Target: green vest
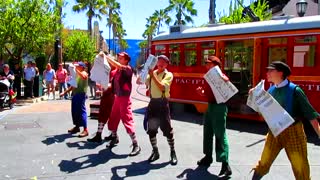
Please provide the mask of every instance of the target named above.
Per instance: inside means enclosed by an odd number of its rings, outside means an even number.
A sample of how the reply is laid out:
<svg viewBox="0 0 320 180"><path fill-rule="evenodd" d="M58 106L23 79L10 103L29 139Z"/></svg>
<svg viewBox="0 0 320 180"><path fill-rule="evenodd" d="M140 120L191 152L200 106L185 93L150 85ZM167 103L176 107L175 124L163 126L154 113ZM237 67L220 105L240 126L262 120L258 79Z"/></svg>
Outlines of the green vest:
<svg viewBox="0 0 320 180"><path fill-rule="evenodd" d="M76 80L77 84L77 88L75 88L73 89L73 93L86 93L87 91L88 86L88 82L87 78L86 80L81 79L81 77L77 76Z"/></svg>

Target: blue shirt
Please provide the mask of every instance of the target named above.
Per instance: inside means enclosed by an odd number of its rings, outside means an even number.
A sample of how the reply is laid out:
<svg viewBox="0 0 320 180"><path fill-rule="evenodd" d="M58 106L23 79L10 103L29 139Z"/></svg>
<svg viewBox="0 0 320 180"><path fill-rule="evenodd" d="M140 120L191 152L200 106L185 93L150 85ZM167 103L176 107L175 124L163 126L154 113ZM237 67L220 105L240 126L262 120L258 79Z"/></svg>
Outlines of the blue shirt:
<svg viewBox="0 0 320 180"><path fill-rule="evenodd" d="M28 81L31 81L32 78L34 78L36 73L34 68L32 67L26 67L24 70L25 75L24 79Z"/></svg>
<svg viewBox="0 0 320 180"><path fill-rule="evenodd" d="M51 70L47 71L49 70L45 70L44 73L44 77L46 81L53 81L55 76L55 72L52 68Z"/></svg>

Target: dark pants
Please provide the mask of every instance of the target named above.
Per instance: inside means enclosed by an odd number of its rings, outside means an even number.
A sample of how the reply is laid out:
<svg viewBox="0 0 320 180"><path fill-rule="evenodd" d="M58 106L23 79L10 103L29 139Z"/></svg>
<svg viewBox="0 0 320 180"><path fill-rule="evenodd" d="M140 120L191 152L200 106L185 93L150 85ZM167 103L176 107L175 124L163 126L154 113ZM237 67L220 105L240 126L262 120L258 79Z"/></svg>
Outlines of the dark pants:
<svg viewBox="0 0 320 180"><path fill-rule="evenodd" d="M163 133L163 135L170 139L174 138L173 137L173 127L172 129L170 118L171 120L170 114L169 103L167 99L163 98L152 98L147 108L147 124L148 128L147 133L148 133L150 138L155 137L158 131L159 126Z"/></svg>
<svg viewBox="0 0 320 180"><path fill-rule="evenodd" d="M87 115L85 103L86 97L86 93L78 93L73 95L71 105L72 116L73 124L78 127L84 126L82 127L87 128Z"/></svg>
<svg viewBox="0 0 320 180"><path fill-rule="evenodd" d="M32 98L33 96L33 80L29 81L28 82L25 78L24 81L23 80L25 86L24 91L24 96L25 98L30 97Z"/></svg>
<svg viewBox="0 0 320 180"><path fill-rule="evenodd" d="M18 93L17 94L17 98L21 98L21 79L19 78L16 79L18 80L15 80L13 84L13 88L14 92Z"/></svg>
<svg viewBox="0 0 320 180"><path fill-rule="evenodd" d="M39 97L39 76L35 76L34 80L33 89L33 94L35 97Z"/></svg>

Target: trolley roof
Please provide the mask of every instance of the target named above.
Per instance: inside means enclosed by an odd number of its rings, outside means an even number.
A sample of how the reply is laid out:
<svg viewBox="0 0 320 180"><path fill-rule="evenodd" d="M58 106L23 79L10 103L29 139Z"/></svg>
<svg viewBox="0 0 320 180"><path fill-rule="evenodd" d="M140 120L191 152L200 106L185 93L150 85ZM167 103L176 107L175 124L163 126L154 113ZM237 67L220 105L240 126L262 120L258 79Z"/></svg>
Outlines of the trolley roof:
<svg viewBox="0 0 320 180"><path fill-rule="evenodd" d="M217 25L213 27L204 27L190 28L186 29L181 32L171 32L173 33L166 32L158 35L153 38L153 41L177 39L196 38L214 36L223 36L228 35L247 34L269 32L287 31L294 30L313 29L320 28L320 15L315 16L311 16L301 17L289 18L278 20L274 20L255 22L237 24L221 25Z"/></svg>

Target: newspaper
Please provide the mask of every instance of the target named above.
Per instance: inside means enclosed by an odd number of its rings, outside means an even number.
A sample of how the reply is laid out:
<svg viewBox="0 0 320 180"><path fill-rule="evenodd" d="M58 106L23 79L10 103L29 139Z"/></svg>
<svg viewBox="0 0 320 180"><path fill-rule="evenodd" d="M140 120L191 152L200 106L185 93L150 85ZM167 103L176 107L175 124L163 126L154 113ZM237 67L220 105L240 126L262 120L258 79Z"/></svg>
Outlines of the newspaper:
<svg viewBox="0 0 320 180"><path fill-rule="evenodd" d="M155 55L150 54L144 65L144 66L140 74L140 81L143 83L145 83L148 75L148 73L150 69L154 69L154 68L156 65L158 60L157 57L153 56Z"/></svg>
<svg viewBox="0 0 320 180"><path fill-rule="evenodd" d="M77 84L76 80L77 74L75 68L76 67L72 64L70 64L68 68L69 72L70 72L70 76L68 77L70 77L68 81L69 85L75 88L77 88Z"/></svg>
<svg viewBox="0 0 320 180"><path fill-rule="evenodd" d="M249 95L248 99L247 100L247 105L257 112L261 113L267 124L272 133L275 137L279 135L279 134L293 123L294 123L294 120L290 115L268 92L264 90L264 80L262 80L253 90Z"/></svg>
<svg viewBox="0 0 320 180"><path fill-rule="evenodd" d="M221 69L217 66L216 66L212 68L204 75L204 79L207 81L211 88L218 104L221 103L223 103L227 101L238 92L238 90L230 81L226 82L222 79L223 74L222 73Z"/></svg>
<svg viewBox="0 0 320 180"><path fill-rule="evenodd" d="M105 61L105 55L102 55L102 56L98 54L99 55L96 55L92 69L90 71L90 79L101 85L104 89L108 89L109 79L111 68L107 61L106 59Z"/></svg>

